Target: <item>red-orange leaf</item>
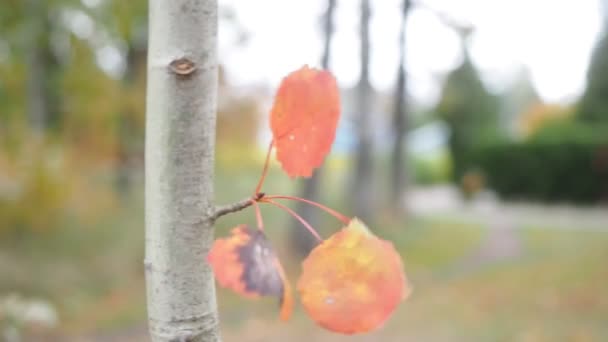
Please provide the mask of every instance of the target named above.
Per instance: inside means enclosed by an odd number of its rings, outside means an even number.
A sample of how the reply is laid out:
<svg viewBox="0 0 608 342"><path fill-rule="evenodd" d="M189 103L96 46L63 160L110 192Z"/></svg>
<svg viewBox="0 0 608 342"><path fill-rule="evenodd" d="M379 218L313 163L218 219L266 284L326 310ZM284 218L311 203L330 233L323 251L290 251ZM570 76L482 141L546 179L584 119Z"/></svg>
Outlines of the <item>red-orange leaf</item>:
<svg viewBox="0 0 608 342"><path fill-rule="evenodd" d="M277 92L271 112L270 119L270 124L276 149L277 158L288 175L293 178L299 176L310 177L314 169L320 166L331 147L335 138L335 133L340 113L340 105L339 92L335 78L330 72L304 66L284 78Z"/></svg>
<svg viewBox="0 0 608 342"><path fill-rule="evenodd" d="M286 278L284 271L264 233L260 230L253 230L244 225L240 225L232 229L230 236L224 239L219 239L215 241L207 257L208 261L213 269L216 279L221 286L231 289L248 298L257 298L261 296L275 296L280 298L281 306L280 318L286 320L290 317L293 307L293 300L290 285Z"/></svg>
<svg viewBox="0 0 608 342"><path fill-rule="evenodd" d="M318 324L331 331L347 334L368 332L381 326L393 312L401 301L408 296L410 292L406 280L401 259L391 243L380 239L373 235L362 222L355 218L350 224L315 248L303 263L303 272L297 284L303 306L307 312Z"/></svg>

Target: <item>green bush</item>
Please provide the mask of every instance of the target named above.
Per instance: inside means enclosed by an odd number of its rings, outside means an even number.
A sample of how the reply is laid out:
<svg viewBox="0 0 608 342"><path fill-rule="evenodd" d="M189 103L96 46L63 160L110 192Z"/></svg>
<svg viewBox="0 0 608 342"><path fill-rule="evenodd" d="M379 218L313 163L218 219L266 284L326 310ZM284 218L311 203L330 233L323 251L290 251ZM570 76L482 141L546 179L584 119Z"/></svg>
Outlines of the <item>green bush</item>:
<svg viewBox="0 0 608 342"><path fill-rule="evenodd" d="M608 143L608 124L604 124L600 123L590 124L578 121L574 121L574 119L564 119L560 120L556 120L540 128L534 135L529 138L529 141L541 143L550 143L554 144L567 143L600 144L604 144Z"/></svg>
<svg viewBox="0 0 608 342"><path fill-rule="evenodd" d="M608 200L608 132L597 127L587 127L571 123L562 123L546 127L528 141L517 143L502 143L483 147L476 152L477 163L484 173L488 183L501 197L509 199L530 199L551 202L595 203Z"/></svg>
<svg viewBox="0 0 608 342"><path fill-rule="evenodd" d="M450 181L451 169L451 162L448 153L442 151L440 152L422 156L419 155L410 157L409 163L410 167L410 171L413 175L414 183L420 185L428 185L446 183Z"/></svg>

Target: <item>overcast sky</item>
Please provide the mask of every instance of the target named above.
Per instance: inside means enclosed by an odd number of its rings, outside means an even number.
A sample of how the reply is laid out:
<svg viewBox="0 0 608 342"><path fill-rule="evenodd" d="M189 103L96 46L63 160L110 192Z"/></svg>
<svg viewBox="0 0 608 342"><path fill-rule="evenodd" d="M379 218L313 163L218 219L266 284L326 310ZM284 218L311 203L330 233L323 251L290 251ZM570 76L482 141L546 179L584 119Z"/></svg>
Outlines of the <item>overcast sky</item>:
<svg viewBox="0 0 608 342"><path fill-rule="evenodd" d="M585 75L591 52L601 27L599 0L458 0L419 0L430 6L459 20L471 22L476 29L471 48L474 61L483 73L484 79L491 89L499 90L507 86L521 65L526 66L540 95L548 102L569 102L579 96L584 87ZM226 25L220 27L220 51L222 63L226 65L232 82L239 85L262 83L274 88L285 74L305 64L318 67L322 46L320 18L325 9L326 0L261 0L255 1L221 0L222 4L231 6L235 11L238 21L251 35L246 45L234 48L234 32ZM461 55L458 37L430 11L416 8L410 15L407 30L407 69L410 76L410 92L421 103L432 104L437 98L442 77L459 63ZM373 11L371 25L371 76L374 87L385 90L394 86L398 55L398 34L401 0L371 0ZM339 0L335 20L336 28L332 51L331 67L342 86L353 86L359 77L358 41L359 0Z"/></svg>

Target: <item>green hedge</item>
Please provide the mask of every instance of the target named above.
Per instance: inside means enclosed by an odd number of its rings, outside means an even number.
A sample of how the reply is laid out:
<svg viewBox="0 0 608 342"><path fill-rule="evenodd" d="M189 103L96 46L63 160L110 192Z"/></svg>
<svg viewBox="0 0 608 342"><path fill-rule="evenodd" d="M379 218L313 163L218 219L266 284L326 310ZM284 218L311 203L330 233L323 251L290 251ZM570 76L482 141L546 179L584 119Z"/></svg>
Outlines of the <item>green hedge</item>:
<svg viewBox="0 0 608 342"><path fill-rule="evenodd" d="M561 142L553 139L533 139L522 143L503 143L484 147L476 153L477 164L483 171L489 186L496 191L502 197L508 199L527 199L557 202L594 203L608 201L608 142L602 141L573 141L579 139L565 139Z"/></svg>

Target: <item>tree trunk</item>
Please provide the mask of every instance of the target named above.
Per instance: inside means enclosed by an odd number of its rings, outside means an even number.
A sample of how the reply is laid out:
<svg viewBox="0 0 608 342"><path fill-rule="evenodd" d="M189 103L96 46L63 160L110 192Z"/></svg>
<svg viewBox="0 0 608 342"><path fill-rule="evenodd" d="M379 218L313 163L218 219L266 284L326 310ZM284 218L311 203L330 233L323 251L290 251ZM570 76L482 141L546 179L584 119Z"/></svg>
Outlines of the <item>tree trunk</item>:
<svg viewBox="0 0 608 342"><path fill-rule="evenodd" d="M213 186L214 154L217 90L217 0L151 0L149 4L149 40L146 133L146 258L145 263L147 291L149 330L153 341L220 341L214 280L211 270L205 261L213 239Z"/></svg>
<svg viewBox="0 0 608 342"><path fill-rule="evenodd" d="M296 220L293 220L290 237L293 248L301 256L306 256L317 244L316 239L308 232L302 228L301 223ZM322 68L328 70L331 50L331 44L333 33L333 20L336 4L336 0L328 0L327 9L324 18L324 47L321 62ZM310 179L306 179L301 182L301 186L300 197L312 200L319 203L319 189L321 182L323 172L323 168L321 167L315 171ZM298 202L296 212L314 227L318 227L320 219L318 210L305 203Z"/></svg>
<svg viewBox="0 0 608 342"><path fill-rule="evenodd" d="M406 42L406 34L405 36L407 17L411 4L410 0L403 0L402 15L402 19L399 37L399 61L397 83L395 91L395 102L393 122L394 137L395 137L392 156L392 179L390 193L391 195L390 202L396 212L402 211L404 207L403 201L407 179L407 164L406 148L405 144L406 140L408 126L407 111L407 79L405 62Z"/></svg>
<svg viewBox="0 0 608 342"><path fill-rule="evenodd" d="M47 46L45 39L45 27L47 22L46 15L46 7L43 2L35 0L28 1L28 9L29 21L26 57L27 65L27 80L26 84L27 104L27 115L29 124L33 131L38 136L43 136L50 116L49 93L47 85L48 79L48 55L46 50Z"/></svg>
<svg viewBox="0 0 608 342"><path fill-rule="evenodd" d="M358 144L356 160L354 182L352 185L353 192L351 198L352 207L355 215L365 221L369 221L374 211L372 206L373 200L373 167L372 153L373 149L372 145L371 108L371 85L369 79L370 49L369 26L371 11L369 0L361 0L360 34L361 46L360 44L361 64L360 78L357 88L357 126Z"/></svg>

